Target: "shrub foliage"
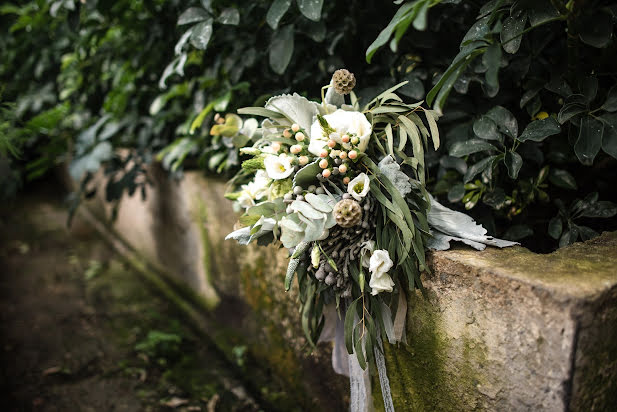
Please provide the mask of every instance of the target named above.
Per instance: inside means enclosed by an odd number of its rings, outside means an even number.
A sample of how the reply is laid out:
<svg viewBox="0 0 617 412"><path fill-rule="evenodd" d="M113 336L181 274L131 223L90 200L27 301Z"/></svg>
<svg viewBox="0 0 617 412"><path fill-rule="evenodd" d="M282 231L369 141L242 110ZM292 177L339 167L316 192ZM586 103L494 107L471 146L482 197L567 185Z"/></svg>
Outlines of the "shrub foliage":
<svg viewBox="0 0 617 412"><path fill-rule="evenodd" d="M444 142L440 150L426 152L427 181L433 193L472 214L496 235L523 242L540 252L596 236L601 230L617 230L615 194L610 185L617 177L617 48L615 38L617 2L593 0L501 0L466 2L460 0L368 1L273 0L238 3L225 0L182 2L178 0L98 1L9 1L0 6L0 97L0 195L13 194L19 182L37 178L59 163L70 161L73 177L82 178L82 191L73 200L92 193L90 176L103 164L112 178L104 189L108 201L117 201L125 192L146 194L148 182L145 166L157 157L172 173L180 173L183 167L201 167L220 174L237 170L242 159L236 149L250 138L239 117L227 116L217 124L216 113L232 113L241 106L260 106L270 95L309 90L327 82L333 71L344 66L356 74L358 97L366 103L379 91L402 81L409 82L398 91L411 99L425 99L425 105L444 113L439 125Z"/></svg>

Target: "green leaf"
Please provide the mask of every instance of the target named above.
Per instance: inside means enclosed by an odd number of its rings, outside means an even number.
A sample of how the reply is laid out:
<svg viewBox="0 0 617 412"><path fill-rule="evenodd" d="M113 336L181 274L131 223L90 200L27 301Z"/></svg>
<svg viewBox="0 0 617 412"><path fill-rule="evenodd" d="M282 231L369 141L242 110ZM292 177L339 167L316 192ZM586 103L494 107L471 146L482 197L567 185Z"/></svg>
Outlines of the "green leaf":
<svg viewBox="0 0 617 412"><path fill-rule="evenodd" d="M611 114L605 114L599 118L604 124L604 129L602 139L602 149L608 154L617 160L617 113L613 113Z"/></svg>
<svg viewBox="0 0 617 412"><path fill-rule="evenodd" d="M601 148L602 144L603 123L590 116L584 116L581 120L579 135L574 147L575 153L581 163L588 166L592 165L595 157Z"/></svg>
<svg viewBox="0 0 617 412"><path fill-rule="evenodd" d="M217 21L222 24L229 25L238 25L240 21L240 15L238 9L231 7L223 10L218 17Z"/></svg>
<svg viewBox="0 0 617 412"><path fill-rule="evenodd" d="M266 16L266 20L269 26L274 30L276 30L280 21L285 14L288 10L291 4L291 0L275 0L271 5L268 11Z"/></svg>
<svg viewBox="0 0 617 412"><path fill-rule="evenodd" d="M354 331L354 344L355 354L357 358L359 365L363 370L367 368L364 351L362 342L363 342L362 336L366 333L364 330L364 324L359 324ZM364 339L368 339L367 335Z"/></svg>
<svg viewBox="0 0 617 412"><path fill-rule="evenodd" d="M588 111L587 104L587 100L585 96L581 94L571 94L565 99L564 104L561 109L558 115L558 120L560 124L563 124L571 118L575 116L584 112Z"/></svg>
<svg viewBox="0 0 617 412"><path fill-rule="evenodd" d="M300 11L304 16L310 20L319 21L321 17L321 12L323 4L323 0L297 0L297 4Z"/></svg>
<svg viewBox="0 0 617 412"><path fill-rule="evenodd" d="M433 143L434 150L437 151L440 145L439 129L436 122L437 114L433 111L426 111L425 109L425 113L429 126Z"/></svg>
<svg viewBox="0 0 617 412"><path fill-rule="evenodd" d="M432 2L429 0L425 0L417 3L422 3L417 11L417 14L413 20L413 26L416 30L421 31L426 30L427 26L427 20L428 10Z"/></svg>
<svg viewBox="0 0 617 412"><path fill-rule="evenodd" d="M597 201L588 205L581 214L580 217L599 218L609 218L615 216L617 213L617 206L615 203L608 201Z"/></svg>
<svg viewBox="0 0 617 412"><path fill-rule="evenodd" d="M212 33L212 18L197 24L193 29L190 39L191 44L198 49L202 50L206 49L211 37Z"/></svg>
<svg viewBox="0 0 617 412"><path fill-rule="evenodd" d="M585 97L588 103L594 100L597 94L598 88L598 81L597 77L593 76L585 76L579 79L579 88L581 92Z"/></svg>
<svg viewBox="0 0 617 412"><path fill-rule="evenodd" d="M292 258L289 262L285 279L285 291L289 291L295 273L298 266L300 260L297 258Z"/></svg>
<svg viewBox="0 0 617 412"><path fill-rule="evenodd" d="M548 229L548 233L553 239L558 240L561 235L563 228L562 223L562 219L558 216L554 216L549 222Z"/></svg>
<svg viewBox="0 0 617 412"><path fill-rule="evenodd" d="M371 59L377 50L387 43L397 26L407 17L407 13L414 7L414 3L405 3L399 8L388 25L382 30L378 36L368 48L366 51L366 59L367 63L371 63Z"/></svg>
<svg viewBox="0 0 617 412"><path fill-rule="evenodd" d="M493 155L495 156L490 156L484 159L469 167L464 177L464 183L468 183L470 181L478 174L482 172L489 167L492 167L493 162L497 160L501 155Z"/></svg>
<svg viewBox="0 0 617 412"><path fill-rule="evenodd" d="M602 105L601 109L611 112L613 112L617 111L617 85L613 85L609 91L608 92L607 97L603 105Z"/></svg>
<svg viewBox="0 0 617 412"><path fill-rule="evenodd" d="M508 171L508 175L513 179L516 179L523 163L522 157L518 153L510 151L506 151L503 161Z"/></svg>
<svg viewBox="0 0 617 412"><path fill-rule="evenodd" d="M504 239L513 241L517 241L530 236L534 233L532 229L527 225L513 225L502 235Z"/></svg>
<svg viewBox="0 0 617 412"><path fill-rule="evenodd" d="M518 125L516 119L510 111L505 108L501 106L496 106L489 110L486 114L486 116L493 120L497 124L499 131L511 137L512 138L516 138L518 135Z"/></svg>
<svg viewBox="0 0 617 412"><path fill-rule="evenodd" d="M577 186L576 181L572 175L568 171L560 169L551 169L549 177L549 181L553 184L559 187L572 190L577 190Z"/></svg>
<svg viewBox="0 0 617 412"><path fill-rule="evenodd" d="M182 25L191 23L200 22L209 19L210 16L208 12L202 8L196 7L191 7L184 11L180 16L177 21L177 25Z"/></svg>
<svg viewBox="0 0 617 412"><path fill-rule="evenodd" d="M451 188L448 192L447 197L449 202L454 203L456 203L462 200L462 199L465 194L465 189L464 185L459 183Z"/></svg>
<svg viewBox="0 0 617 412"><path fill-rule="evenodd" d="M393 156L394 156L393 137L392 127L390 123L386 124L385 132L387 140L388 153Z"/></svg>
<svg viewBox="0 0 617 412"><path fill-rule="evenodd" d="M539 142L543 141L547 137L553 135L558 134L561 130L560 126L555 119L551 117L547 117L547 118L539 120L534 121L529 124L521 134L518 140L523 141L529 140Z"/></svg>
<svg viewBox="0 0 617 412"><path fill-rule="evenodd" d="M269 64L273 71L279 75L284 73L291 60L294 48L294 25L287 25L276 31L273 34L270 46L269 59Z"/></svg>
<svg viewBox="0 0 617 412"><path fill-rule="evenodd" d="M499 83L498 74L501 62L502 55L501 46L496 43L488 47L483 56L483 62L487 69L485 75L486 83L489 87L487 93L489 97L493 97L499 92Z"/></svg>
<svg viewBox="0 0 617 412"><path fill-rule="evenodd" d="M462 157L471 154L487 150L497 150L497 148L490 143L482 140L476 139L468 139L470 140L455 142L450 148L449 155L456 157Z"/></svg>
<svg viewBox="0 0 617 412"><path fill-rule="evenodd" d="M482 139L489 140L499 140L501 135L498 130L497 124L490 118L486 116L482 116L476 120L473 125L473 130L476 136Z"/></svg>
<svg viewBox="0 0 617 412"><path fill-rule="evenodd" d="M317 179L316 175L322 171L318 164L319 161L315 161L315 162L308 164L299 170L295 175L293 181L293 186L300 186L307 190L309 185L313 184Z"/></svg>
<svg viewBox="0 0 617 412"><path fill-rule="evenodd" d="M359 297L351 303L346 312L344 324L344 332L346 349L349 354L353 354L353 332L355 320L356 311L356 307L361 297Z"/></svg>
<svg viewBox="0 0 617 412"><path fill-rule="evenodd" d="M511 16L505 19L500 35L500 38L503 49L509 54L513 54L517 52L521 43L523 30L524 30L527 18L527 14L523 12L517 17Z"/></svg>
<svg viewBox="0 0 617 412"><path fill-rule="evenodd" d="M613 35L613 24L612 17L601 9L597 9L595 12L584 15L578 19L579 38L585 43L596 48L604 48L609 44Z"/></svg>

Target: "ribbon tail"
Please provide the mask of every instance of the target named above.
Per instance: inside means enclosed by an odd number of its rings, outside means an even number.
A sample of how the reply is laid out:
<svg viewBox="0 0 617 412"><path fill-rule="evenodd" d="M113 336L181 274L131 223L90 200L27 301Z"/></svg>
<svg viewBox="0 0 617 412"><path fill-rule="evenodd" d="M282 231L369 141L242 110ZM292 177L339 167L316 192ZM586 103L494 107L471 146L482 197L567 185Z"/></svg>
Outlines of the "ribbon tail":
<svg viewBox="0 0 617 412"><path fill-rule="evenodd" d="M376 363L378 371L379 378L384 405L385 412L393 412L395 411L391 394L390 387L385 364L385 359L383 355L383 346L382 341L379 337L377 340L379 346L374 349Z"/></svg>

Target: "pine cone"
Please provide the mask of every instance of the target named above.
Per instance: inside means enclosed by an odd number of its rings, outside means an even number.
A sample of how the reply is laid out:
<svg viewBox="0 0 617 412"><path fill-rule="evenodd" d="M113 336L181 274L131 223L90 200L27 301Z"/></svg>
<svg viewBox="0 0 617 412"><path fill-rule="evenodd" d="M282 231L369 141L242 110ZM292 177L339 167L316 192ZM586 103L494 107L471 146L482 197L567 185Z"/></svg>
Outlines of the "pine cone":
<svg viewBox="0 0 617 412"><path fill-rule="evenodd" d="M347 228L352 227L360 223L362 219L362 209L359 203L352 199L343 199L336 204L333 210L334 216L337 224L343 227Z"/></svg>
<svg viewBox="0 0 617 412"><path fill-rule="evenodd" d="M356 82L354 74L345 69L340 69L335 71L332 77L333 86L336 92L340 94L345 95L349 94L355 86Z"/></svg>

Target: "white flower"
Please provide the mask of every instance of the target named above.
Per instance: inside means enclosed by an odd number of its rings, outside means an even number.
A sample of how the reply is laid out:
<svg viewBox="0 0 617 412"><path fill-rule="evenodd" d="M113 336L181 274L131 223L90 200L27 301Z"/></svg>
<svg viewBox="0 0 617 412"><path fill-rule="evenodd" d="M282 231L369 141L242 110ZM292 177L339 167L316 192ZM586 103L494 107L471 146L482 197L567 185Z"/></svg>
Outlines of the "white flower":
<svg viewBox="0 0 617 412"><path fill-rule="evenodd" d="M366 150L372 131L371 125L366 118L364 114L356 111L347 111L339 109L333 113L323 116L329 125L335 132L325 136L318 120L314 121L311 127L311 133L308 151L317 156L326 144L331 138L341 145L346 149L350 149L351 145L342 141L341 136L348 134L356 134L359 139L357 151L362 152Z"/></svg>
<svg viewBox="0 0 617 412"><path fill-rule="evenodd" d="M359 201L367 195L370 187L370 178L364 173L358 174L358 176L348 183L348 188L347 192L357 201Z"/></svg>
<svg viewBox="0 0 617 412"><path fill-rule="evenodd" d="M272 179L277 180L284 179L288 177L292 174L294 169L290 162L290 159L287 157L282 157L270 155L264 159L264 163L267 175Z"/></svg>
<svg viewBox="0 0 617 412"><path fill-rule="evenodd" d="M371 254L369 270L371 273L371 278L369 284L371 288L371 294L376 295L382 291L392 292L394 284L391 278L387 273L392 267L393 263L389 256L388 252L385 250L376 250Z"/></svg>
<svg viewBox="0 0 617 412"><path fill-rule="evenodd" d="M258 170L253 181L249 182L248 184L242 185L240 194L237 199L238 204L245 209L254 205L256 201L268 196L270 191L270 181L271 181L263 170Z"/></svg>

